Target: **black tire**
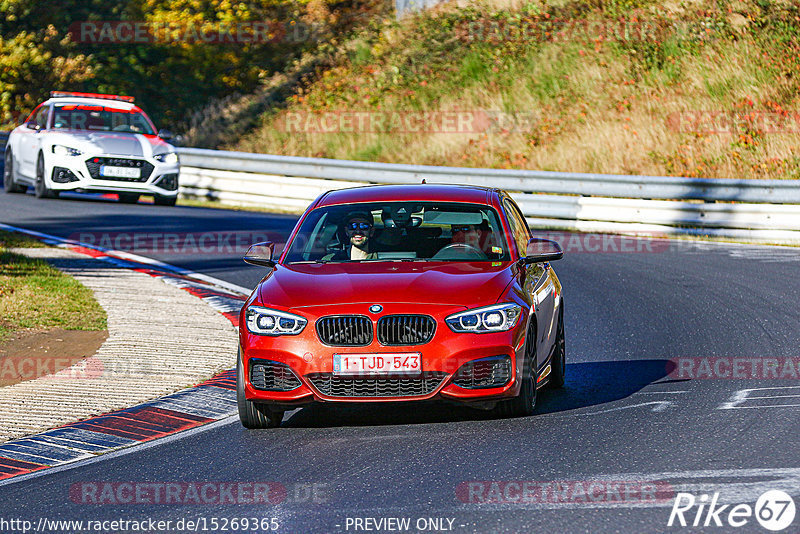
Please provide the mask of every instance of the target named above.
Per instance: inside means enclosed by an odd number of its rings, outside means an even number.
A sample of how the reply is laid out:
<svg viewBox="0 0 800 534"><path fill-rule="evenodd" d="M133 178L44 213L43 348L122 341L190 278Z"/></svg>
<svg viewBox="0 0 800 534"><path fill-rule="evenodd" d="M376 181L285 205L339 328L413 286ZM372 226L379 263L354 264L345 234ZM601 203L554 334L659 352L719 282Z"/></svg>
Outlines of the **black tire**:
<svg viewBox="0 0 800 534"><path fill-rule="evenodd" d="M7 193L24 193L27 189L27 187L16 183L14 179L13 156L10 148L6 148L4 162L4 176L3 174L4 190Z"/></svg>
<svg viewBox="0 0 800 534"><path fill-rule="evenodd" d="M58 192L52 190L47 187L44 174L44 158L42 153L40 153L37 159L36 172L36 177L34 190L36 198L55 198L58 196Z"/></svg>
<svg viewBox="0 0 800 534"><path fill-rule="evenodd" d="M246 399L244 391L244 380L242 358L241 352L237 358L237 402L238 412L241 423L245 428L252 429L257 429L274 428L279 427L284 415L284 411L274 409L268 405L253 402Z"/></svg>
<svg viewBox="0 0 800 534"><path fill-rule="evenodd" d="M140 195L131 193L119 193L118 196L119 202L127 204L134 204L139 201Z"/></svg>
<svg viewBox="0 0 800 534"><path fill-rule="evenodd" d="M164 206L175 206L177 200L177 196L171 197L157 195L153 197L155 205Z"/></svg>
<svg viewBox="0 0 800 534"><path fill-rule="evenodd" d="M549 386L553 388L563 388L565 381L565 344L564 321L563 298L560 307L555 348L551 362L551 370Z"/></svg>
<svg viewBox="0 0 800 534"><path fill-rule="evenodd" d="M532 415L535 409L537 396L536 385L535 361L536 347L536 326L534 322L531 323L526 341L522 383L521 389L519 395L511 399L500 401L497 405L495 409L496 414L503 417L522 417Z"/></svg>

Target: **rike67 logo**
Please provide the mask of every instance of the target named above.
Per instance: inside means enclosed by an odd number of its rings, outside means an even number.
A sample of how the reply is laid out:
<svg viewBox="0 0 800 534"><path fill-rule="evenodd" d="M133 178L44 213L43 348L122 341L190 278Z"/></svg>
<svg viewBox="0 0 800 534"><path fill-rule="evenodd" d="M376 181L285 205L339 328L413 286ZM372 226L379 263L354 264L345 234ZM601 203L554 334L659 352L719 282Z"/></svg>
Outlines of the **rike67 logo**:
<svg viewBox="0 0 800 534"><path fill-rule="evenodd" d="M776 490L769 490L762 494L757 500L754 508L747 504L718 504L720 493L716 492L711 496L703 494L698 497L689 493L677 493L668 521L668 526L713 527L741 527L749 523L754 517L763 528L772 531L781 531L789 527L794 520L796 512L795 503L791 496L784 491Z"/></svg>

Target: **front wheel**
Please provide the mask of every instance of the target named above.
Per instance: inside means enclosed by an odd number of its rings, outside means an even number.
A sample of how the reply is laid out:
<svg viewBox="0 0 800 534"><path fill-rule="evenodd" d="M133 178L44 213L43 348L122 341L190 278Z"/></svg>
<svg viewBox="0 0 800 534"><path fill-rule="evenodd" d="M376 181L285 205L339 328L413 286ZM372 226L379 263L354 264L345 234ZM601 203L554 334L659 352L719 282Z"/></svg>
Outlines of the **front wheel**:
<svg viewBox="0 0 800 534"><path fill-rule="evenodd" d="M164 206L175 206L177 200L177 196L171 197L156 195L154 198L155 205Z"/></svg>
<svg viewBox="0 0 800 534"><path fill-rule="evenodd" d="M536 352L536 327L534 322L532 321L528 332L523 367L523 375L520 393L514 398L502 401L498 403L495 409L497 414L503 417L520 417L532 415L535 409L537 397L535 364Z"/></svg>
<svg viewBox="0 0 800 534"><path fill-rule="evenodd" d="M42 153L40 153L37 160L36 171L36 177L34 190L36 198L55 198L58 196L58 192L49 189L46 184L44 158Z"/></svg>
<svg viewBox="0 0 800 534"><path fill-rule="evenodd" d="M259 429L279 427L282 421L284 415L284 411L274 409L268 405L254 402L246 399L244 388L244 374L241 351L237 359L237 402L238 412L241 423L245 428L252 429Z"/></svg>
<svg viewBox="0 0 800 534"><path fill-rule="evenodd" d="M562 300L556 337L555 348L551 362L551 372L549 385L554 388L563 388L565 381L565 342L564 325L563 298Z"/></svg>
<svg viewBox="0 0 800 534"><path fill-rule="evenodd" d="M7 148L5 152L4 165L4 176L3 174L4 189L6 193L24 193L27 189L25 186L16 184L14 177L14 168L13 166L14 162L12 153L10 148Z"/></svg>

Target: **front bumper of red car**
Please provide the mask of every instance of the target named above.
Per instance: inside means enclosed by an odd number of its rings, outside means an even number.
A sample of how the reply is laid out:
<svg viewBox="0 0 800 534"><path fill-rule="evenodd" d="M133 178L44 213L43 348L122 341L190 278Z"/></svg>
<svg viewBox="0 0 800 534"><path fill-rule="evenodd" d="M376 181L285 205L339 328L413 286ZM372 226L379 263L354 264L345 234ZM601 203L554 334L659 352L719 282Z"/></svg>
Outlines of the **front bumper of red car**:
<svg viewBox="0 0 800 534"><path fill-rule="evenodd" d="M275 336L255 335L248 331L243 309L240 325L240 342L246 398L252 401L284 405L301 405L316 401L329 402L371 402L416 401L436 399L466 402L492 401L515 396L519 393L528 312L523 313L513 328L505 332L485 333L455 333L444 323L447 316L466 309L461 306L443 305L387 304L379 314L368 313L365 303L327 308L296 308L288 311L306 318L308 322L300 334ZM419 355L421 368L412 372L341 374L334 373L334 358L338 355L357 357L378 354L389 358ZM435 323L435 329L429 341L419 344L389 344L379 341L379 319L384 317L429 316ZM335 346L322 342L318 321L331 315L347 317L358 316L371 324L370 342L355 346Z"/></svg>

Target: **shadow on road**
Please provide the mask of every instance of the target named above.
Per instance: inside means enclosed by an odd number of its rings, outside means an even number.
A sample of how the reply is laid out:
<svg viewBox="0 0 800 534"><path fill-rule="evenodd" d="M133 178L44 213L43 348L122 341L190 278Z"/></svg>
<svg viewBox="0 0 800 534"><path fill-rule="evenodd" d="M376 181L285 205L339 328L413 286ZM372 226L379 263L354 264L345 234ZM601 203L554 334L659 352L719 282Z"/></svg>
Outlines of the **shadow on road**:
<svg viewBox="0 0 800 534"><path fill-rule="evenodd" d="M563 389L545 388L539 391L536 414L554 413L610 403L627 397L647 386L667 376L671 371L672 361L659 359L653 360L609 361L568 364L566 384ZM348 404L315 404L295 412L285 419L281 426L315 428L343 426L370 426L441 423L484 420L496 418L492 413L463 406L439 402L425 403L376 403L352 405Z"/></svg>

